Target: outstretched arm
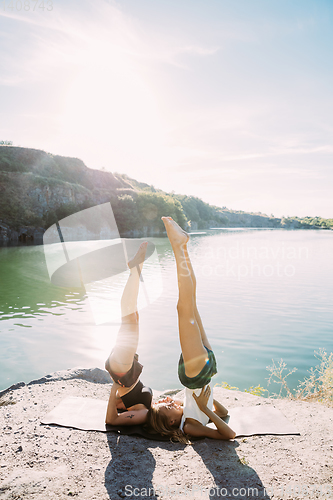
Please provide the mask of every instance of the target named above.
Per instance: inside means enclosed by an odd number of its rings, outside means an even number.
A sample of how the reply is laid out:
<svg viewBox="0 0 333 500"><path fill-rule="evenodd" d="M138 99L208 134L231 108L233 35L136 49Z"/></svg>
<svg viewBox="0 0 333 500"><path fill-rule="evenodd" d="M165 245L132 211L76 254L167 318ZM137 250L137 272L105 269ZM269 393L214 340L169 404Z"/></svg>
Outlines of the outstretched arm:
<svg viewBox="0 0 333 500"><path fill-rule="evenodd" d="M105 423L111 425L135 425L145 423L148 411L149 410L145 409L128 411L118 414L117 409L117 384L113 383L111 390L106 414Z"/></svg>

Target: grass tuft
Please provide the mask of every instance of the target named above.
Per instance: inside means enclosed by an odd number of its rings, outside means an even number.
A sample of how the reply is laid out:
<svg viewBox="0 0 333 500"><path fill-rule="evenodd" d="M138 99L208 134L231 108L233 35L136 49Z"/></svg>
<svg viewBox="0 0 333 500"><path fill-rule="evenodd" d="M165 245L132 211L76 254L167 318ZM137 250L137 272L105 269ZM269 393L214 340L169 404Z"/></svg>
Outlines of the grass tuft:
<svg viewBox="0 0 333 500"><path fill-rule="evenodd" d="M234 386L230 386L227 382L223 381L221 383L217 383L213 386L220 387L221 387L225 389L232 390L239 390L239 388Z"/></svg>
<svg viewBox="0 0 333 500"><path fill-rule="evenodd" d="M273 366L268 366L267 369L270 373L268 380L268 385L272 382L280 385L280 390L278 394L273 394L273 396L280 397L288 397L291 399L305 401L314 401L322 403L328 406L333 406L333 353L328 354L323 348L313 354L319 360L319 364L314 368L309 369L309 376L299 383L294 391L289 388L286 380L289 375L295 372L297 368L288 370L285 362L281 359L277 365L273 359Z"/></svg>
<svg viewBox="0 0 333 500"><path fill-rule="evenodd" d="M268 390L263 388L260 384L256 386L252 386L248 389L245 389L244 392L249 393L256 396L262 396L262 398L267 391L268 394Z"/></svg>

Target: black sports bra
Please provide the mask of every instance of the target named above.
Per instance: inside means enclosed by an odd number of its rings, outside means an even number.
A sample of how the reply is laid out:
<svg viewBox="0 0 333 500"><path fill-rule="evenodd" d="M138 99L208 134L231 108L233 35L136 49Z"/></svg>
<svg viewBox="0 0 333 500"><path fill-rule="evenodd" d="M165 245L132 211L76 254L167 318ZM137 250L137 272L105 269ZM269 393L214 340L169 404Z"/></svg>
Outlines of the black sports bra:
<svg viewBox="0 0 333 500"><path fill-rule="evenodd" d="M141 404L145 405L148 410L151 406L153 393L151 388L143 385L142 381L138 381L134 388L129 392L121 397L124 404L127 409L137 404Z"/></svg>

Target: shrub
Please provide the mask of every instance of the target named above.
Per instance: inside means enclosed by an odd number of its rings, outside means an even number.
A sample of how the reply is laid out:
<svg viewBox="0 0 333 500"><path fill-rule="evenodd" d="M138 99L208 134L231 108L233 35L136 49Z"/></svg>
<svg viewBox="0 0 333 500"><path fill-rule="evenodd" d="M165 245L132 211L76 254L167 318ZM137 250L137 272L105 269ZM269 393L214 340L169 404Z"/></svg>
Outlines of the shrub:
<svg viewBox="0 0 333 500"><path fill-rule="evenodd" d="M268 392L268 390L263 388L260 384L256 386L252 386L248 389L245 389L244 392L249 393L256 396L263 396L264 394L264 393Z"/></svg>
<svg viewBox="0 0 333 500"><path fill-rule="evenodd" d="M320 349L319 352L315 351L315 356L320 362L316 367L309 370L309 376L302 381L299 381L297 388L292 391L288 386L286 380L289 375L297 370L297 367L290 370L285 375L283 371L287 370L286 363L281 359L277 366L274 361L272 366L266 367L270 374L268 381L268 385L272 382L280 384L280 393L274 396L283 397L283 391L291 399L306 401L316 401L325 404L329 406L333 406L333 353L328 354L324 349Z"/></svg>

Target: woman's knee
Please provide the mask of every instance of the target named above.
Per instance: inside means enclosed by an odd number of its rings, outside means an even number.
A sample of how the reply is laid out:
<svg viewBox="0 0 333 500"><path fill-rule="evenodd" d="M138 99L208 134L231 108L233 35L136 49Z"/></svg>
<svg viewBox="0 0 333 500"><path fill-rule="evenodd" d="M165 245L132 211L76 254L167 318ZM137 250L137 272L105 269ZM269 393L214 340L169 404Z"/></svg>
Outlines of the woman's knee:
<svg viewBox="0 0 333 500"><path fill-rule="evenodd" d="M106 363L110 367L111 371L117 374L121 373L124 374L130 370L133 363L134 353L126 350L118 346L115 346L110 355Z"/></svg>

